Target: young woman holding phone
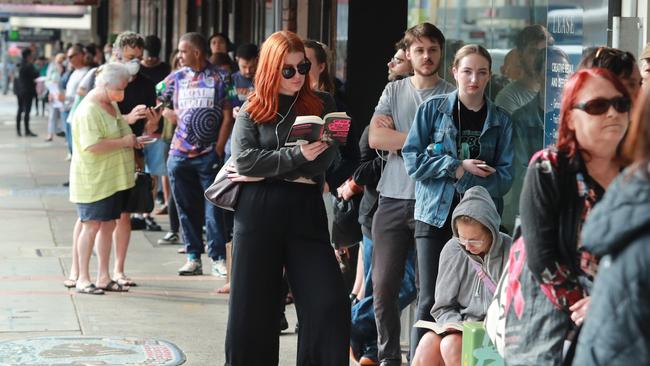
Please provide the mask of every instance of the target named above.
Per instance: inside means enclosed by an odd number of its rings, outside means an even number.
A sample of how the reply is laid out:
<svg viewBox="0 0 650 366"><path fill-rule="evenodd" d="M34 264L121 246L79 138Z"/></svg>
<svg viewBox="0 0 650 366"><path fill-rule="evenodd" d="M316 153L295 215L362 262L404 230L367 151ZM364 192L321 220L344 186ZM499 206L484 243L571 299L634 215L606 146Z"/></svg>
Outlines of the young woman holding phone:
<svg viewBox="0 0 650 366"><path fill-rule="evenodd" d="M512 125L508 114L502 109L494 105L485 94L485 89L491 75L491 57L486 49L479 45L466 45L458 50L454 58L452 72L459 88L454 92L434 96L420 105L402 150L405 166L409 175L416 181L415 224L415 235L420 286L418 298L417 320L435 321L430 313L435 300L435 288L440 254L444 245L452 236L450 219L455 207L466 190L477 185L485 187L494 201L498 211L502 212L504 195L512 184Z"/></svg>

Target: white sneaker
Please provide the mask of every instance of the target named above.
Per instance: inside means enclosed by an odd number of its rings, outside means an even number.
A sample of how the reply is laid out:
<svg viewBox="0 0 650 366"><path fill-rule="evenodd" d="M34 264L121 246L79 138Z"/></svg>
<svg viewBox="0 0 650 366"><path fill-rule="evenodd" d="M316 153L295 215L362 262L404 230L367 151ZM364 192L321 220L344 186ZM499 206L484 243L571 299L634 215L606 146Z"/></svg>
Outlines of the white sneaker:
<svg viewBox="0 0 650 366"><path fill-rule="evenodd" d="M224 259L220 259L212 262L212 275L216 277L220 277L225 278L227 275L227 270Z"/></svg>
<svg viewBox="0 0 650 366"><path fill-rule="evenodd" d="M200 259L196 260L190 260L188 259L186 263L180 268L179 267L178 274L181 276L190 276L201 275L203 274L202 265Z"/></svg>

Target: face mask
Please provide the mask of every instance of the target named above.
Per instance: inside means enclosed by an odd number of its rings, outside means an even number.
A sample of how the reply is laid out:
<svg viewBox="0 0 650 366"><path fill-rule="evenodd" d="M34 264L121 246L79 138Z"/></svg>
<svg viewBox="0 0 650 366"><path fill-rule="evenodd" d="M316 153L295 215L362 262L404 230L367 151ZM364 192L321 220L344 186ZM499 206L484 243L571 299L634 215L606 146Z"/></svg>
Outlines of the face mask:
<svg viewBox="0 0 650 366"><path fill-rule="evenodd" d="M128 61L125 65L130 75L133 76L137 74L140 68L140 64L139 60L135 59L135 60Z"/></svg>
<svg viewBox="0 0 650 366"><path fill-rule="evenodd" d="M106 52L105 54L104 52L104 58L106 62L109 62L111 58L111 54L112 55L110 52Z"/></svg>

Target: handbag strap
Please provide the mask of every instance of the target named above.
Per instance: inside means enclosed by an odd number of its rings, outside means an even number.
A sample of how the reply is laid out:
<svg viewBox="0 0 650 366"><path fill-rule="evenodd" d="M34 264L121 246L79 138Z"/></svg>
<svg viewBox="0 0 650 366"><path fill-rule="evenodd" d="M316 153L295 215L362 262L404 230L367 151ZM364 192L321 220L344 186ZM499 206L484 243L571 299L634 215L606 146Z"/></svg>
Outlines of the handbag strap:
<svg viewBox="0 0 650 366"><path fill-rule="evenodd" d="M492 294L494 294L496 290L496 285L492 279L486 274L478 263L473 260L470 259L470 263L473 268L476 272L479 277L490 292Z"/></svg>

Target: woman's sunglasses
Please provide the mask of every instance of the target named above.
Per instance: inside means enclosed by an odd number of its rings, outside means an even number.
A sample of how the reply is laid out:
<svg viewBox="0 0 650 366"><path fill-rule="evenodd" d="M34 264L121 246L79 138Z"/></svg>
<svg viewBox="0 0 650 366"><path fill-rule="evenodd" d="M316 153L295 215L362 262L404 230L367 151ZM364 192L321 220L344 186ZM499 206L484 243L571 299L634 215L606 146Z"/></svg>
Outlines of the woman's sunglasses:
<svg viewBox="0 0 650 366"><path fill-rule="evenodd" d="M304 62L302 63L297 65L296 67L287 65L282 68L282 76L286 79L290 79L294 77L296 73L296 72L301 75L304 75L308 73L311 67L311 63L309 62Z"/></svg>
<svg viewBox="0 0 650 366"><path fill-rule="evenodd" d="M575 109L579 109L591 115L601 115L607 112L612 105L617 112L622 113L629 112L631 107L631 103L630 99L622 96L620 97L615 97L610 99L602 98L598 98L582 103L576 104L571 108Z"/></svg>

